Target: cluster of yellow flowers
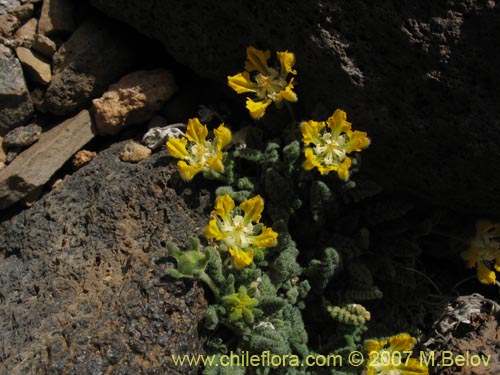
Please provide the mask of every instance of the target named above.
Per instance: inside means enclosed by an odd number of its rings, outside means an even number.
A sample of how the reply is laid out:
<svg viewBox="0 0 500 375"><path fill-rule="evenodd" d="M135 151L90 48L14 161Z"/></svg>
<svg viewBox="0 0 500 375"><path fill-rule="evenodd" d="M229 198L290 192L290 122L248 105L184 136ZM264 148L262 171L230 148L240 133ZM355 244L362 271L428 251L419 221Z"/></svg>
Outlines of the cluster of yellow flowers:
<svg viewBox="0 0 500 375"><path fill-rule="evenodd" d="M278 234L270 228L259 224L264 206L264 201L260 195L244 201L236 209L234 200L228 195L224 195L217 198L214 209L211 214L212 218L205 230L204 234L207 239L214 239L222 242L227 246L236 268L241 269L252 263L256 248L267 248L276 246Z"/></svg>
<svg viewBox="0 0 500 375"><path fill-rule="evenodd" d="M480 282L484 284L496 284L496 276L495 271L500 271L500 224L494 224L487 221L479 221L476 226L476 235L472 240L469 249L461 254L466 261L469 268L477 267L477 276Z"/></svg>
<svg viewBox="0 0 500 375"><path fill-rule="evenodd" d="M328 120L319 122L312 120L302 122L300 126L303 138L305 158L304 167L307 171L316 167L323 176L334 170L343 181L348 180L352 160L348 155L353 152L359 152L369 146L370 140L365 132L351 130L351 123L346 120L346 113L338 108ZM255 120L263 117L268 106L274 101L277 107L281 107L284 100L291 102L297 101L297 96L293 91L293 77L288 80L288 76L298 74L293 68L295 61L295 55L287 51L277 53L277 58L280 64L279 69L269 67L268 62L271 52L258 50L253 47L248 47L245 71L228 77L228 85L238 93L254 93L255 99L247 97L246 104L250 114ZM179 139L171 138L167 143L167 147L171 155L176 158L181 159L178 163L181 175L186 180L190 180L199 172L207 173L213 171L220 173L224 172L223 155L223 149L230 143L232 135L229 129L222 124L214 131L213 141L207 140L208 131L206 127L196 118L189 121L185 137Z"/></svg>

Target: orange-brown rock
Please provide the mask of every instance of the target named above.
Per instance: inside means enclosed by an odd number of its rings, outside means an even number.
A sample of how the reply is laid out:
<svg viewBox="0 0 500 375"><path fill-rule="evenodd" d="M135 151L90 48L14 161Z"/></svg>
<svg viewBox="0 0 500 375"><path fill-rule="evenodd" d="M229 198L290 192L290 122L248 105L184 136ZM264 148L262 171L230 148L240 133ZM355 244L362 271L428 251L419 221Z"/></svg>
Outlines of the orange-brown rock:
<svg viewBox="0 0 500 375"><path fill-rule="evenodd" d="M97 131L102 135L111 135L119 133L126 126L145 122L151 119L156 111L174 94L177 89L172 75L167 70L153 70L151 71L139 71L129 74L124 77L117 83L110 86L108 91L104 93L102 97L93 100L93 107Z"/></svg>

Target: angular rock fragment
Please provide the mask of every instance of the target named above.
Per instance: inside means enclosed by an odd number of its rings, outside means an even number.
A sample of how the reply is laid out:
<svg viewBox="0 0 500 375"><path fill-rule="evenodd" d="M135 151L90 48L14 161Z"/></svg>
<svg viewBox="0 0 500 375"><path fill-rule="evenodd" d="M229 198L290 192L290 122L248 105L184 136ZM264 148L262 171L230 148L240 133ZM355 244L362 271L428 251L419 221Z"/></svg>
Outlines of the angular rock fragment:
<svg viewBox="0 0 500 375"><path fill-rule="evenodd" d="M44 185L56 171L80 149L95 136L89 113L84 110L76 116L65 121L59 125L42 134L38 142L17 156L14 161L0 173L0 209L7 207L21 199L37 188Z"/></svg>
<svg viewBox="0 0 500 375"><path fill-rule="evenodd" d="M74 156L72 160L72 163L75 168L79 168L87 164L97 156L97 153L92 151L84 150L79 150Z"/></svg>
<svg viewBox="0 0 500 375"><path fill-rule="evenodd" d="M5 135L3 141L3 145L5 149L20 148L25 148L31 145L36 142L39 138L42 132L42 128L38 125L34 124L30 124L30 125L18 127L12 130Z"/></svg>
<svg viewBox="0 0 500 375"><path fill-rule="evenodd" d="M54 53L55 53L56 49L56 43L46 36L42 34L37 34L34 38L32 48L35 51L48 58L51 58Z"/></svg>
<svg viewBox="0 0 500 375"><path fill-rule="evenodd" d="M74 12L75 4L72 0L44 0L42 7L39 23L38 30L39 33L49 36L61 34L70 34L75 28Z"/></svg>
<svg viewBox="0 0 500 375"><path fill-rule="evenodd" d="M27 122L34 112L33 104L30 97L26 84L21 65L10 49L0 44L0 135L4 134L9 130L18 126L23 125Z"/></svg>
<svg viewBox="0 0 500 375"><path fill-rule="evenodd" d="M0 15L0 36L9 37L11 37L15 32L20 25L20 24L19 20L13 15L8 13Z"/></svg>
<svg viewBox="0 0 500 375"><path fill-rule="evenodd" d="M19 6L11 9L7 12L13 15L18 19L20 23L24 23L30 19L33 15L34 9L34 5L31 3L26 3L24 4Z"/></svg>
<svg viewBox="0 0 500 375"><path fill-rule="evenodd" d="M92 99L101 95L111 82L115 81L128 71L134 63L136 54L134 40L129 34L110 20L103 18L96 18L83 23L59 49L53 56L53 78L47 90L45 98L45 106L48 111L57 115L67 115L84 108Z"/></svg>
<svg viewBox="0 0 500 375"><path fill-rule="evenodd" d="M168 71L159 69L150 71L140 71L129 74L121 79L118 83L111 85L108 90L101 98L93 100L93 106L95 117L97 131L102 135L111 135L116 134L122 130L125 126L142 123L151 119L156 111L174 94L177 89L173 77Z"/></svg>
<svg viewBox="0 0 500 375"><path fill-rule="evenodd" d="M26 47L27 48L31 48L35 38L38 22L37 18L31 18L19 28L16 32L14 36L18 46Z"/></svg>
<svg viewBox="0 0 500 375"><path fill-rule="evenodd" d="M16 48L16 53L18 57L26 71L29 78L35 82L46 85L51 81L52 76L51 71L51 67L49 62L41 56L27 48L23 47Z"/></svg>

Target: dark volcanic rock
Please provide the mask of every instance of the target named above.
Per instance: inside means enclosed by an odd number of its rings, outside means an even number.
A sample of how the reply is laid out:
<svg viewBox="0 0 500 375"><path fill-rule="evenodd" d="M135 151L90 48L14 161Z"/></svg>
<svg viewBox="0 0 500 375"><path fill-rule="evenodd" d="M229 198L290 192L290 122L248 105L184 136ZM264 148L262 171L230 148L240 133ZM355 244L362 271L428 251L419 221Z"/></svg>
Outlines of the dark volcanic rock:
<svg viewBox="0 0 500 375"><path fill-rule="evenodd" d="M45 106L47 110L56 115L67 115L85 107L92 99L102 94L109 84L117 80L127 72L134 65L136 42L124 26L119 26L109 19L101 18L93 18L80 26L53 56L53 76L45 97Z"/></svg>
<svg viewBox="0 0 500 375"><path fill-rule="evenodd" d="M36 142L39 138L42 131L42 127L38 125L34 124L19 127L12 130L6 134L3 140L3 144L6 149L17 148L24 148L29 146Z"/></svg>
<svg viewBox="0 0 500 375"><path fill-rule="evenodd" d="M118 158L122 143L102 152L89 164L65 179L62 184L27 210L0 225L0 291L2 306L0 313L0 374L105 374L124 375L197 373L197 369L174 367L170 354L203 354L197 328L206 311L202 288L196 283L174 280L164 277L167 261L164 243L171 240L182 246L187 246L189 235L198 235L206 223L205 210L206 194L193 190L184 200L169 186L176 168L164 151L139 164L124 163Z"/></svg>
<svg viewBox="0 0 500 375"><path fill-rule="evenodd" d="M338 107L345 109L356 129L367 130L372 139L370 150L365 153L363 168L383 183L416 192L438 202L481 213L498 213L500 209L500 172L500 118L497 108L500 101L500 77L496 68L500 57L500 4L487 0L456 0L402 2L355 0L278 2L259 0L251 1L211 0L195 4L180 1L124 0L90 0L94 5L108 14L132 25L143 33L161 41L177 60L189 66L202 76L215 79L224 84L228 75L242 70L246 46L253 45L262 49L295 51L297 59L299 105L307 118L315 108L317 113L327 117Z"/></svg>
<svg viewBox="0 0 500 375"><path fill-rule="evenodd" d="M33 114L34 110L33 105L26 84L21 65L19 61L10 49L0 44L0 135L5 133L9 130L26 123Z"/></svg>

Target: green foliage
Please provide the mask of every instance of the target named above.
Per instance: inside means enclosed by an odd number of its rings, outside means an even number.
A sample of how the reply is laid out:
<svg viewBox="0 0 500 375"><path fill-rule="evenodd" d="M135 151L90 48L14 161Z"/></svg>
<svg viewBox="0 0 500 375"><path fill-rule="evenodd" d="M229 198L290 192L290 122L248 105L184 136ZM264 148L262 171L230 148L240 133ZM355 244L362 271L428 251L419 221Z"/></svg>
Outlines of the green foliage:
<svg viewBox="0 0 500 375"><path fill-rule="evenodd" d="M192 241L190 249L183 251L168 243L169 254L176 259L177 268L166 271L172 277L198 278L207 284L213 292L205 321L205 329L209 330L209 352L218 356L229 351L246 351L257 354L267 351L276 354L296 354L302 359L314 350L322 354L347 353L351 350L362 350L361 343L369 324L370 314L359 302L384 298L387 284L413 289L417 284L417 260L422 251L417 242L418 236L427 234L432 230L427 222L416 223L411 214L414 206L405 200L384 198L381 186L365 177L356 175L361 161L359 154L350 155L352 166L343 178L340 173L321 174L318 170L305 171L305 145L300 142L301 130L297 123L284 123L245 126L233 134L233 148L224 153L224 172L209 171L211 177L224 182L215 191L216 196L228 195L239 204L259 194L265 199L265 209L262 216L279 235L276 247L262 249L255 247L251 265L237 270L228 258L229 245L219 244L202 247L198 241ZM304 368L252 368L214 366L205 368L204 374L305 374L308 370ZM328 343L319 343L312 349L306 330L307 324L323 326ZM350 368L333 368L328 373L339 375L356 373ZM358 142L367 141L366 135L357 132ZM253 227L258 233L264 224L257 223ZM237 85L241 77L233 76L233 85ZM232 340L221 340L229 335Z"/></svg>

